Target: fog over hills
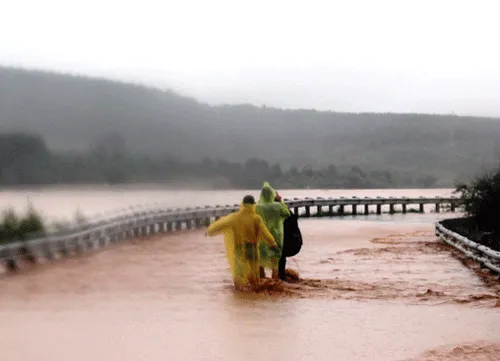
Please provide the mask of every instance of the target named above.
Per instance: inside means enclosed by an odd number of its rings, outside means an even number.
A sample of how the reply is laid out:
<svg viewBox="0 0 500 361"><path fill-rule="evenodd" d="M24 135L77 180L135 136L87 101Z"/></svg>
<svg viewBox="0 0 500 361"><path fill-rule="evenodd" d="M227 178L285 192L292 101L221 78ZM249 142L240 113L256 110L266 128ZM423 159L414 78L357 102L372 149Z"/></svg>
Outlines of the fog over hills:
<svg viewBox="0 0 500 361"><path fill-rule="evenodd" d="M52 151L59 152L85 152L95 147L100 140L111 134L123 137L129 152L147 154L169 154L181 161L198 161L205 157L237 162L243 162L253 157L281 163L283 167L311 165L315 167L328 165L345 166L355 165L365 169L386 169L417 174L423 172L451 182L495 163L500 154L500 119L448 115L408 114L345 113L308 110L291 110L249 105L229 105L211 106L173 92L139 85L101 79L37 71L0 67L0 132L23 131L40 134Z"/></svg>

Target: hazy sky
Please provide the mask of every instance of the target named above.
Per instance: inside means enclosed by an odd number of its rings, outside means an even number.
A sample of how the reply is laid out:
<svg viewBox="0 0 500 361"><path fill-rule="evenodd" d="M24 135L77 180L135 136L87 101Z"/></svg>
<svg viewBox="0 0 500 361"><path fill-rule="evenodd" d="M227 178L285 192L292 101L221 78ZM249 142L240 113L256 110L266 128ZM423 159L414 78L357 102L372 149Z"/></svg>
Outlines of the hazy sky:
<svg viewBox="0 0 500 361"><path fill-rule="evenodd" d="M0 64L44 68L131 80L173 89L211 103L252 103L294 108L311 108L344 111L385 111L454 113L500 116L500 6L494 1L425 0L411 1L400 0L290 1L273 0L263 1L182 0L176 1L111 1L0 0Z"/></svg>

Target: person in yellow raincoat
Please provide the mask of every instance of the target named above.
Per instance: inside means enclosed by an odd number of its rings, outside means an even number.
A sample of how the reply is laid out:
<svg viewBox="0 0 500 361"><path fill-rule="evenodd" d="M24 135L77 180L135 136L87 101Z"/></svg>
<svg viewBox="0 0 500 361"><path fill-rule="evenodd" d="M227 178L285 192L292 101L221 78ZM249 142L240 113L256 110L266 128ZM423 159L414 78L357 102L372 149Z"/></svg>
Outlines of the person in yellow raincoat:
<svg viewBox="0 0 500 361"><path fill-rule="evenodd" d="M265 242L270 249L276 249L277 245L272 235L268 230L262 219L256 212L256 206L254 197L250 195L246 195L243 199L240 209L236 212L221 218L213 223L208 227L206 235L213 236L220 234L224 234L227 259L233 276L233 281L236 288L241 289L249 285L255 289L259 286L260 276L259 268L260 264L259 243L261 241Z"/></svg>
<svg viewBox="0 0 500 361"><path fill-rule="evenodd" d="M277 279L279 278L278 267L283 248L284 238L284 220L290 216L290 210L281 199L281 198L268 182L264 182L259 201L256 208L256 212L260 215L278 245L278 249L271 249L265 244L261 242L259 247L260 249L260 277L265 277L265 268L270 268L272 271L272 278Z"/></svg>

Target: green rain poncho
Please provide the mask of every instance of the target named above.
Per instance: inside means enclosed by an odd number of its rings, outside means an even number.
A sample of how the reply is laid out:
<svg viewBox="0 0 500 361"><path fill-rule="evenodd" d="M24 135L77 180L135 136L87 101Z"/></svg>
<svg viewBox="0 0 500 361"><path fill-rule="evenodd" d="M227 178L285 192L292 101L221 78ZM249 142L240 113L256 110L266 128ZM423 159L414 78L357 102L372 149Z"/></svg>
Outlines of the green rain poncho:
<svg viewBox="0 0 500 361"><path fill-rule="evenodd" d="M264 182L259 201L256 208L256 212L261 216L267 228L270 232L278 245L278 250L276 251L272 250L268 245L263 242L260 243L260 263L263 268L277 269L283 248L284 234L283 224L285 219L290 216L290 212L287 206L282 202L278 202L274 201L277 192L272 188L268 182Z"/></svg>

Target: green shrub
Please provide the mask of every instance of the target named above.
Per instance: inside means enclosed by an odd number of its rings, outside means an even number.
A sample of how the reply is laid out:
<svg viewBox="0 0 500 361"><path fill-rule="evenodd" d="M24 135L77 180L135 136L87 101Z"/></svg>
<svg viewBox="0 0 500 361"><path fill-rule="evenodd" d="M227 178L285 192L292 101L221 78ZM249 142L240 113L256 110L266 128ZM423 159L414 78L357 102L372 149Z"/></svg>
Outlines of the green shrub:
<svg viewBox="0 0 500 361"><path fill-rule="evenodd" d="M0 234L1 234L0 238L2 243L10 242L16 240L18 235L19 225L20 221L18 216L12 208L5 210L0 225L1 230Z"/></svg>
<svg viewBox="0 0 500 361"><path fill-rule="evenodd" d="M42 218L35 210L32 206L30 206L26 215L19 223L18 234L20 239L23 240L31 236L38 235L43 235L45 232L45 227Z"/></svg>
<svg viewBox="0 0 500 361"><path fill-rule="evenodd" d="M18 216L12 208L7 209L3 214L2 218L0 221L0 243L5 243L28 239L29 237L37 235L43 235L45 232L45 226L42 218L34 209L30 204L27 214L22 218Z"/></svg>
<svg viewBox="0 0 500 361"><path fill-rule="evenodd" d="M461 184L456 187L455 193L459 193L467 214L475 219L479 227L483 230L500 232L500 166L496 171L487 173L480 176L475 179L468 184Z"/></svg>

